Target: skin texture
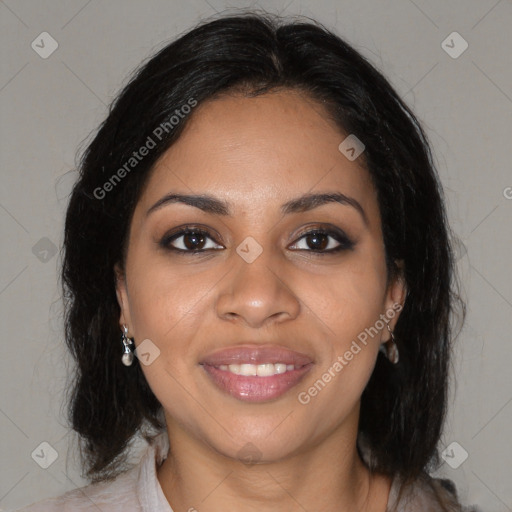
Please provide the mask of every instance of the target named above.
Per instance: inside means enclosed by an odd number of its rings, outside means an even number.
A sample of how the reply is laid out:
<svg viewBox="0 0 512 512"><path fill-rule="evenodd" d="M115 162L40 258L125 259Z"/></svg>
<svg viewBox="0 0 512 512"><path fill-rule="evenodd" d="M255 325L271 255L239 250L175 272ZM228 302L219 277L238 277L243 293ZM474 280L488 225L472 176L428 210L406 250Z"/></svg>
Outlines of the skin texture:
<svg viewBox="0 0 512 512"><path fill-rule="evenodd" d="M380 344L390 338L385 326L306 406L298 402L298 393L309 389L350 347L353 340L396 304L403 304L405 289L401 278L387 284L384 248L376 193L360 160L349 161L337 148L345 136L329 118L321 105L298 92L286 90L248 99L240 95L224 96L197 106L182 136L157 162L133 214L124 274L118 266L117 296L121 307L120 326L127 325L136 345L149 338L161 352L150 365L141 367L155 395L164 407L171 450L157 473L162 489L175 512L195 509L201 512L224 510L263 511L341 511L368 510L385 512L391 480L381 475L371 477L356 452L360 398L374 367ZM210 352L250 341L257 344L274 343L311 356L315 364L300 383L282 396L266 403L246 403L226 394L214 386L199 362ZM199 248L222 248L196 255L175 253L158 245L161 239L178 227L192 224L212 233ZM340 192L359 201L366 215L367 223L355 207L332 202L306 212L282 215L280 205L305 193ZM170 191L186 194L209 194L229 202L233 216L214 215L185 204L170 203L146 215L149 208ZM318 227L339 228L355 243L353 249L319 256L304 233ZM264 250L256 260L248 264L235 250L250 235ZM249 442L260 452L258 464L247 465L241 460ZM329 236L324 247L330 249L340 244ZM186 248L183 236L172 243L177 247ZM388 323L393 329L399 314Z"/></svg>

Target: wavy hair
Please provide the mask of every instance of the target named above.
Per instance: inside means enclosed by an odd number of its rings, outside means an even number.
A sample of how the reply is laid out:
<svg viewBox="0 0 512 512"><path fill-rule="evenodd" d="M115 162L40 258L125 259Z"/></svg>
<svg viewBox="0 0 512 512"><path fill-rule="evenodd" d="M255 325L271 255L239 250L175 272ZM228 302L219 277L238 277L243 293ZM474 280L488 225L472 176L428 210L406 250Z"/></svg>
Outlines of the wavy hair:
<svg viewBox="0 0 512 512"><path fill-rule="evenodd" d="M439 463L437 448L445 418L454 311L457 300L465 308L455 289L454 260L441 187L427 137L416 117L381 73L345 41L318 22L286 19L266 13L252 12L205 21L161 49L138 68L111 105L108 115L79 160L79 177L71 193L65 221L62 276L65 310L65 340L76 364L69 398L68 413L72 428L79 434L83 471L92 482L112 479L122 471L130 442L138 432L148 441L164 429L161 406L147 383L137 358L131 367L122 366L119 321L120 311L116 296L114 265L124 263L130 222L135 207L157 159L178 139L194 110L184 116L184 105L204 102L223 94L241 93L251 97L281 89L296 90L321 103L342 132L355 134L367 146L362 157L377 192L385 247L388 278L401 274L409 292L395 331L401 361L394 366L381 353L362 397L359 430L371 447L373 471L400 476L408 482ZM130 169L126 165L134 154L161 127L156 147ZM179 116L179 122L169 128L171 116Z"/></svg>

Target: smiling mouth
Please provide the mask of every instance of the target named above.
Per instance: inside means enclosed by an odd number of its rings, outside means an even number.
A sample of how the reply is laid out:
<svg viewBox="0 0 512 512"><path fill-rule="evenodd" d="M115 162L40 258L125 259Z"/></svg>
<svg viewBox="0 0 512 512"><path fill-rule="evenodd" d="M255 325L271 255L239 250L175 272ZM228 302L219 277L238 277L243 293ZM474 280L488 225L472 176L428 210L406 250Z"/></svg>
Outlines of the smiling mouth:
<svg viewBox="0 0 512 512"><path fill-rule="evenodd" d="M244 363L240 364L219 365L217 368L224 371L228 371L233 374L237 375L250 376L267 377L288 372L301 367L293 364L279 363L269 363L257 364Z"/></svg>
<svg viewBox="0 0 512 512"><path fill-rule="evenodd" d="M232 370L208 365L206 364L202 365L213 383L222 391L239 400L247 402L264 402L274 400L282 396L301 381L304 376L312 367L313 362L298 368L287 369L282 373L275 373L263 376L259 375L253 375L235 374ZM254 372L250 367L255 368L268 365L261 365L243 364L241 365L229 365L243 367L245 372Z"/></svg>
<svg viewBox="0 0 512 512"><path fill-rule="evenodd" d="M232 347L210 355L203 360L200 364L216 388L224 393L244 402L265 402L278 399L299 383L310 370L314 363L310 357L283 347L267 345L244 346Z"/></svg>

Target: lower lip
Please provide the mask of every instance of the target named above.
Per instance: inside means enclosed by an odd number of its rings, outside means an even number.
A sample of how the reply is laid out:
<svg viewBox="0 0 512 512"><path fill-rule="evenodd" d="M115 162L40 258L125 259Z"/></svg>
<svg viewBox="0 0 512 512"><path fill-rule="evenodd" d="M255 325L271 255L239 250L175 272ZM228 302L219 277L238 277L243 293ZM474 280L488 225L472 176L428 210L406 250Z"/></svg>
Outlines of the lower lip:
<svg viewBox="0 0 512 512"><path fill-rule="evenodd" d="M264 402L277 399L299 383L304 376L312 367L314 363L310 363L300 368L283 373L265 377L237 375L227 371L205 364L201 364L214 383L218 388L241 401L252 402Z"/></svg>

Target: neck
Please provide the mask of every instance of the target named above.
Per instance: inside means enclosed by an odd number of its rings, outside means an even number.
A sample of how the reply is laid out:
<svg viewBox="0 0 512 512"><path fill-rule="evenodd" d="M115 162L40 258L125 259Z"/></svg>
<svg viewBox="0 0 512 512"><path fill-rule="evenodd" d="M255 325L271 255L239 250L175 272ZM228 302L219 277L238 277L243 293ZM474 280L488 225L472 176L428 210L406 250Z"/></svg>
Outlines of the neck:
<svg viewBox="0 0 512 512"><path fill-rule="evenodd" d="M337 432L317 446L277 461L247 464L219 453L202 440L192 437L171 419L167 418L168 437L171 448L167 458L157 470L158 480L167 499L175 512L183 511L214 512L225 510L272 512L280 511L301 512L305 510L347 512L366 511L385 512L391 480L380 475L372 476L359 456L356 448L357 428L352 429L349 436Z"/></svg>

